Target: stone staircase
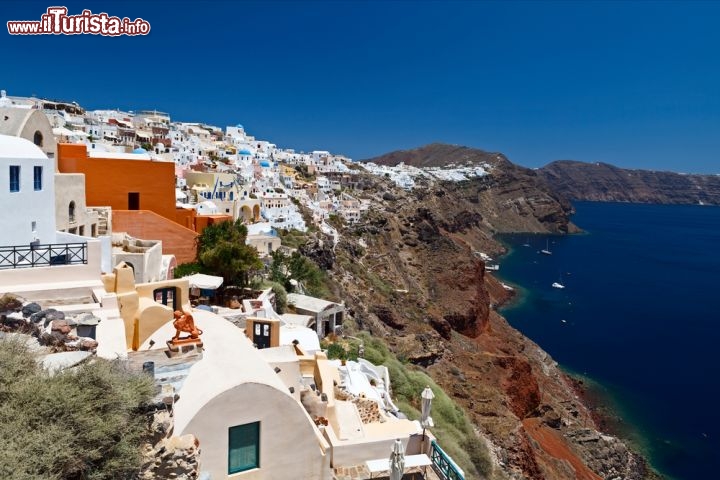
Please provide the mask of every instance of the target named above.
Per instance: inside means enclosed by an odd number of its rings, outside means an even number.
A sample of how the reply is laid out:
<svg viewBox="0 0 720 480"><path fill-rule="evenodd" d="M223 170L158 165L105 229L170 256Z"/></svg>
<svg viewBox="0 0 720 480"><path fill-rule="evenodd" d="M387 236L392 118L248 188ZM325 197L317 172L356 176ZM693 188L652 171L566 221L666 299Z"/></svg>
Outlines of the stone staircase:
<svg viewBox="0 0 720 480"><path fill-rule="evenodd" d="M98 236L112 234L112 220L111 222L112 211L110 207L90 207L89 209L98 213L98 228L97 232Z"/></svg>

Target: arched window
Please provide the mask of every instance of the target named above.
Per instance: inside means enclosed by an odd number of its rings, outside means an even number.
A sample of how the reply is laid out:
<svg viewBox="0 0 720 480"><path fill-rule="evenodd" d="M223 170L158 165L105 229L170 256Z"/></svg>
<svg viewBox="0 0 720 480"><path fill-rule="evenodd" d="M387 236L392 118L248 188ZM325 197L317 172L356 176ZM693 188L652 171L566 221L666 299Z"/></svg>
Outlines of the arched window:
<svg viewBox="0 0 720 480"><path fill-rule="evenodd" d="M69 215L69 222L75 222L75 202L73 201L71 201L69 205L68 211Z"/></svg>
<svg viewBox="0 0 720 480"><path fill-rule="evenodd" d="M43 145L43 137L42 133L39 130L34 133L34 141L33 139L34 144L40 147L44 146Z"/></svg>

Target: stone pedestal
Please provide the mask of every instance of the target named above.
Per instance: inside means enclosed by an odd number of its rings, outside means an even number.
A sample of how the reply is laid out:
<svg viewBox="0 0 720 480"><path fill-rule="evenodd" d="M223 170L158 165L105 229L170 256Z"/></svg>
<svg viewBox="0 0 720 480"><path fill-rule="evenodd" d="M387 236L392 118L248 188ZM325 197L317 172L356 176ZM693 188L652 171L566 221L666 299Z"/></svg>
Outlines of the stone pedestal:
<svg viewBox="0 0 720 480"><path fill-rule="evenodd" d="M171 340L166 342L168 349L168 354L170 358L174 358L194 355L202 353L203 348L203 344L200 340L185 341L175 341Z"/></svg>

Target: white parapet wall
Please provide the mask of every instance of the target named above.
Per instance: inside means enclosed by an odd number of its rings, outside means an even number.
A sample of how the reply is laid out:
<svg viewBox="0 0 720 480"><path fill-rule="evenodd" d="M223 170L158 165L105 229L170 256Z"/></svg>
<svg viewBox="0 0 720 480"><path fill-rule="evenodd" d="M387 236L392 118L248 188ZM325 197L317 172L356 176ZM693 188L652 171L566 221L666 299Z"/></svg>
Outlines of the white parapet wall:
<svg viewBox="0 0 720 480"><path fill-rule="evenodd" d="M91 296L91 288L101 285L101 271L102 249L100 240L58 232L54 242L48 245L41 245L38 250L29 252L33 259L41 259L35 266L24 265L20 261L17 268L10 268L0 269L0 293L10 292L23 295L29 298L50 300L63 298L63 296ZM76 263L50 265L42 259L58 258L65 255L73 256Z"/></svg>

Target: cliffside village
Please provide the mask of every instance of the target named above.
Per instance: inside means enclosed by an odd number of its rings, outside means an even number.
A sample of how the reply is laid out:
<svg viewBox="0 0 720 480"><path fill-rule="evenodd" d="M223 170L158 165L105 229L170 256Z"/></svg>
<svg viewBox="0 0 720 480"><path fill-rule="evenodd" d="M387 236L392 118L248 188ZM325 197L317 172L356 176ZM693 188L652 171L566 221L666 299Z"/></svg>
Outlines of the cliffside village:
<svg viewBox="0 0 720 480"><path fill-rule="evenodd" d="M248 228L247 242L264 258L282 247L278 229L306 231L308 219L336 243L340 233L327 222L332 214L354 223L372 204L353 195L358 168L349 158L324 151L298 152L249 135L241 124L222 128L200 123L172 122L168 114L156 111L85 110L75 103L7 96L3 90L0 101L0 295L13 294L23 303L1 313L4 325L32 323L64 345L63 352L50 353L32 337L25 338L48 369L61 370L98 357L125 361L129 367L155 376L159 421L171 423L150 453L146 470L160 478L245 479L354 479L389 474L390 456L397 439L404 454L404 472L428 478L463 478L462 470L446 455L431 433L430 390L423 393L428 406L422 421L410 420L394 405L388 369L359 357L357 361L330 360L320 346L320 338L339 332L345 315L344 304L296 293L287 295L293 313L277 314L271 289L254 292L252 297L214 305L211 299L223 278L201 274L175 279L175 266L195 260L196 239L206 226L240 218ZM365 171L390 177L400 186L412 189L417 176L458 179L487 173L482 167L459 167L445 173L367 165ZM304 205L312 218L303 217L298 206Z"/></svg>

